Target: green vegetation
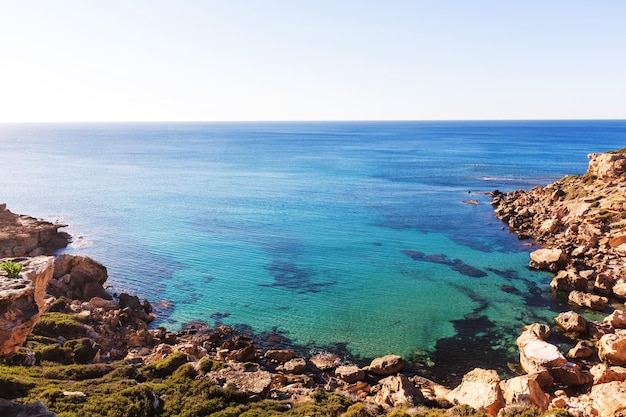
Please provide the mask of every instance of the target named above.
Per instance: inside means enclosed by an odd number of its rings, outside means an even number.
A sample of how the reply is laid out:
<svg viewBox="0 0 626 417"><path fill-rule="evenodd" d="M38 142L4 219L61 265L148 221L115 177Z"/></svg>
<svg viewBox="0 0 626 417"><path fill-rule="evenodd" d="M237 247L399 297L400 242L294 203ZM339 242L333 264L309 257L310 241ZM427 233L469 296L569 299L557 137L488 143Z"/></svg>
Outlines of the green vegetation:
<svg viewBox="0 0 626 417"><path fill-rule="evenodd" d="M87 331L84 325L77 321L75 317L69 314L54 312L48 312L41 315L33 330L33 334L39 336L44 336L52 338L57 338L60 336L66 339L72 339L86 336Z"/></svg>
<svg viewBox="0 0 626 417"><path fill-rule="evenodd" d="M18 278L21 272L23 267L21 263L16 263L12 260L9 260L4 262L0 263L0 269L4 270L9 278Z"/></svg>

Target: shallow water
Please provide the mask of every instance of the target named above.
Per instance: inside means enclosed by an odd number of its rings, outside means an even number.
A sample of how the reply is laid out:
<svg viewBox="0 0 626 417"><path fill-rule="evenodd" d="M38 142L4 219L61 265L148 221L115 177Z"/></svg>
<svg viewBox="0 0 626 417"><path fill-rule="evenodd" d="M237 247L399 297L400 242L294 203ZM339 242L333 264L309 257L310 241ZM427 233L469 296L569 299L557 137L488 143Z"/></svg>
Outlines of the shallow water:
<svg viewBox="0 0 626 417"><path fill-rule="evenodd" d="M6 168L1 178L2 198L12 211L64 222L75 239L67 252L89 255L107 265L113 292L128 291L147 298L157 307L159 322L173 328L194 319L240 326L259 332L279 331L295 343L315 350L341 346L355 356L370 357L393 352L409 357L442 357L436 350L466 344L481 347L473 354L499 358L514 355L513 341L519 327L536 320L550 320L560 308L547 291L550 275L527 270L529 248L508 232L493 215L488 192L545 185L567 174L582 174L587 168L586 154L624 147L625 121L543 121L539 122L357 122L0 125L0 139Z"/></svg>

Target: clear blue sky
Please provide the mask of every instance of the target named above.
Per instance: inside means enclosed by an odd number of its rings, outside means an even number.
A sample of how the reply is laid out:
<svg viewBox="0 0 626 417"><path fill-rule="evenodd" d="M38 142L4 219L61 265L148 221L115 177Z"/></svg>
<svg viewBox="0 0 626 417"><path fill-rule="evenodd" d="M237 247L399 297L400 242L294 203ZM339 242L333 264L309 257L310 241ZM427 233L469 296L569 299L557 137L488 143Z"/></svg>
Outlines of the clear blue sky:
<svg viewBox="0 0 626 417"><path fill-rule="evenodd" d="M61 121L279 120L531 119L626 118L626 0L508 1L460 0L456 1L278 0L163 1L159 0L0 0L0 122Z"/></svg>

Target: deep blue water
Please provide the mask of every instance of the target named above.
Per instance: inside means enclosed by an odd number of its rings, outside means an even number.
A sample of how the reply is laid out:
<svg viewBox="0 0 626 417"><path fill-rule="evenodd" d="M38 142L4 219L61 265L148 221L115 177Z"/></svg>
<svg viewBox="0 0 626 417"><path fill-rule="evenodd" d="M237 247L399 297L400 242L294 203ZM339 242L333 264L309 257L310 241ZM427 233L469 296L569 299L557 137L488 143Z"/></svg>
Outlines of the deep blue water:
<svg viewBox="0 0 626 417"><path fill-rule="evenodd" d="M90 124L0 125L0 140L4 169L0 179L1 199L12 211L67 223L74 240L68 251L93 257L108 266L112 291L128 291L150 300L157 308L160 323L173 328L193 319L250 327L257 332L280 331L296 343L318 349L335 345L345 346L353 354L368 357L394 352L406 356L417 351L433 352L439 340L453 337L463 328L480 336L485 319L504 331L499 343L509 349L519 327L535 320L550 320L560 307L547 292L550 275L527 270L529 250L494 217L487 192L545 185L565 175L585 173L588 153L626 147L626 121L532 121L524 122L369 122ZM469 199L478 200L478 206L462 202Z"/></svg>

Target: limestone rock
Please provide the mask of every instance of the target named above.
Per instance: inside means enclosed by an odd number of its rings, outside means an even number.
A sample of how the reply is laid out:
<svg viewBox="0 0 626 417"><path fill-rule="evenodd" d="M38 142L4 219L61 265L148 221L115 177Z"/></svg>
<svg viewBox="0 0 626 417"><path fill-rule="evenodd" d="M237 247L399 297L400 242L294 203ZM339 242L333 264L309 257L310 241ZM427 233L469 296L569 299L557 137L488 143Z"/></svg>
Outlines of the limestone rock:
<svg viewBox="0 0 626 417"><path fill-rule="evenodd" d="M530 267L534 269L549 271L554 272L562 268L567 264L568 258L562 249L538 249L530 253Z"/></svg>
<svg viewBox="0 0 626 417"><path fill-rule="evenodd" d="M613 334L607 334L601 337L598 343L598 354L601 360L611 365L626 365L626 331Z"/></svg>
<svg viewBox="0 0 626 417"><path fill-rule="evenodd" d="M221 386L225 386L228 384L232 384L238 389L251 394L260 395L268 391L273 379L271 372L256 369L254 372L247 372L243 363L226 368L222 369L217 372L210 373L210 378L218 382Z"/></svg>
<svg viewBox="0 0 626 417"><path fill-rule="evenodd" d="M337 355L332 353L326 352L322 352L311 357L310 362L317 368L322 371L327 371L333 369L341 363L341 358Z"/></svg>
<svg viewBox="0 0 626 417"><path fill-rule="evenodd" d="M608 316L603 320L603 323L607 324L615 329L626 329L626 311L622 310L616 310Z"/></svg>
<svg viewBox="0 0 626 417"><path fill-rule="evenodd" d="M550 403L550 396L543 391L537 379L539 374L525 375L517 377L501 382L501 387L505 401L507 405L523 405L535 407L541 412L547 410Z"/></svg>
<svg viewBox="0 0 626 417"><path fill-rule="evenodd" d="M283 363L295 358L296 354L293 350L281 349L283 350L269 350L265 352L265 358Z"/></svg>
<svg viewBox="0 0 626 417"><path fill-rule="evenodd" d="M626 279L622 278L619 278L615 283L612 288L613 294L616 297L623 300L626 300Z"/></svg>
<svg viewBox="0 0 626 417"><path fill-rule="evenodd" d="M447 397L448 401L454 404L466 404L474 408L478 411L494 416L506 405L500 385L500 379L496 371L476 368L464 376L461 384L450 392Z"/></svg>
<svg viewBox="0 0 626 417"><path fill-rule="evenodd" d="M62 296L83 301L88 301L95 297L99 297L110 301L112 298L102 286L107 279L108 275L106 267L89 257L65 254L56 257L53 283L48 290L56 297Z"/></svg>
<svg viewBox="0 0 626 417"><path fill-rule="evenodd" d="M365 371L354 365L349 366L340 366L336 368L335 372L335 376L351 384L355 383L364 379L365 377Z"/></svg>
<svg viewBox="0 0 626 417"><path fill-rule="evenodd" d="M551 344L541 339L538 334L545 336L546 332L544 328L538 325L533 325L526 328L517 340L517 344L520 352L520 363L524 371L529 374L540 372L544 370L566 364L567 360L562 354L557 346Z"/></svg>
<svg viewBox="0 0 626 417"><path fill-rule="evenodd" d="M626 368L617 366L609 366L604 363L600 363L593 366L590 370L594 380L594 385L601 384L616 381L626 381Z"/></svg>
<svg viewBox="0 0 626 417"><path fill-rule="evenodd" d="M571 291L568 297L568 301L579 306L586 307L594 310L603 311L608 303L608 298L593 294L587 293L580 291Z"/></svg>
<svg viewBox="0 0 626 417"><path fill-rule="evenodd" d="M277 367L277 371L298 375L304 373L306 369L306 360L303 358L294 358Z"/></svg>
<svg viewBox="0 0 626 417"><path fill-rule="evenodd" d="M6 209L6 204L0 204L0 257L10 257L35 256L50 253L54 250L66 247L70 238L68 234L64 232L60 232L57 230L66 226L62 224L55 224L28 216L15 214Z"/></svg>
<svg viewBox="0 0 626 417"><path fill-rule="evenodd" d="M22 272L18 278L9 278L5 276L0 276L0 357L16 352L30 333L40 315L44 311L45 305L44 299L47 285L51 278L54 270L54 258L46 256L15 260L23 265Z"/></svg>
<svg viewBox="0 0 626 417"><path fill-rule="evenodd" d="M402 374L391 376L389 376L379 381L381 387L374 397L374 402L380 405L392 407L397 407L403 405L408 405L413 406L423 404L425 400L421 392L410 382L406 376Z"/></svg>
<svg viewBox="0 0 626 417"><path fill-rule="evenodd" d="M617 178L623 173L626 172L626 155L619 153L593 153L588 155L589 160L588 173L604 181L606 181Z"/></svg>
<svg viewBox="0 0 626 417"><path fill-rule="evenodd" d="M364 370L371 373L382 376L386 376L394 374L400 371L404 368L404 362L400 356L391 354L382 357L376 358L371 362L369 366L365 367Z"/></svg>
<svg viewBox="0 0 626 417"><path fill-rule="evenodd" d="M587 344L583 341L579 341L573 348L568 351L567 356L571 358L587 358L593 355L594 349Z"/></svg>
<svg viewBox="0 0 626 417"><path fill-rule="evenodd" d="M587 323L586 319L579 314L572 311L567 311L559 314L555 319L556 323L566 331L568 332L583 333L587 333Z"/></svg>
<svg viewBox="0 0 626 417"><path fill-rule="evenodd" d="M579 365L571 362L567 362L551 368L548 370L556 382L568 386L580 386L589 384L593 382L593 377L588 371L584 371Z"/></svg>
<svg viewBox="0 0 626 417"><path fill-rule="evenodd" d="M582 277L578 274L572 271L565 270L561 270L555 275L550 284L550 287L557 290L571 291L574 290L586 290L588 285L587 280Z"/></svg>
<svg viewBox="0 0 626 417"><path fill-rule="evenodd" d="M593 386L589 394L589 398L593 401L593 407L599 417L621 417L626 416L626 382L610 382Z"/></svg>

